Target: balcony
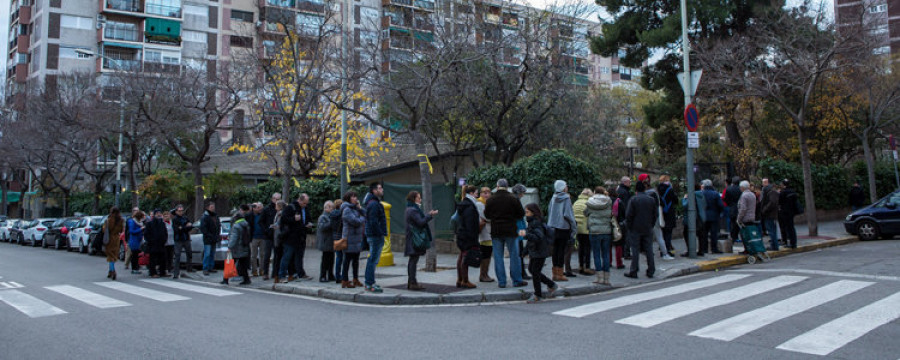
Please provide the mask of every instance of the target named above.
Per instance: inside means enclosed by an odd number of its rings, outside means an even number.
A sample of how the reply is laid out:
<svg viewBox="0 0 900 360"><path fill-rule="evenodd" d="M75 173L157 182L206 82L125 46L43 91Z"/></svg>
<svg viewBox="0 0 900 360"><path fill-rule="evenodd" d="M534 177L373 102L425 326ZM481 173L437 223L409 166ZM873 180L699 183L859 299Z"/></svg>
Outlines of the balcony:
<svg viewBox="0 0 900 360"><path fill-rule="evenodd" d="M382 0L382 5L386 6L391 5L395 5L400 6L417 8L422 10L431 11L435 11L435 6L433 1L427 0Z"/></svg>
<svg viewBox="0 0 900 360"><path fill-rule="evenodd" d="M264 5L279 7L290 8L294 8L296 4L296 0L266 0Z"/></svg>
<svg viewBox="0 0 900 360"><path fill-rule="evenodd" d="M106 70L137 71L141 69L141 45L115 44L107 44L103 44L103 56L99 57L102 59L102 68Z"/></svg>
<svg viewBox="0 0 900 360"><path fill-rule="evenodd" d="M518 15L513 13L504 13L502 17L502 24L507 27L514 28L518 27L519 24Z"/></svg>
<svg viewBox="0 0 900 360"><path fill-rule="evenodd" d="M180 19L182 17L181 10L181 6L175 6L165 5L157 3L147 3L145 12L148 14Z"/></svg>
<svg viewBox="0 0 900 360"><path fill-rule="evenodd" d="M181 42L180 31L181 33L181 23L177 21L162 19L148 18L145 22L144 34L147 43L156 43L179 46Z"/></svg>
<svg viewBox="0 0 900 360"><path fill-rule="evenodd" d="M30 24L32 21L32 8L29 4L29 6L20 6L18 11L19 23L22 24Z"/></svg>
<svg viewBox="0 0 900 360"><path fill-rule="evenodd" d="M27 79L28 68L28 64L26 63L19 63L21 64L16 64L14 71L15 78L15 82L20 83L25 83Z"/></svg>
<svg viewBox="0 0 900 360"><path fill-rule="evenodd" d="M15 47L18 53L28 53L28 49L30 46L30 36L26 35L18 35L16 39L16 43Z"/></svg>
<svg viewBox="0 0 900 360"><path fill-rule="evenodd" d="M122 41L139 42L142 40L140 36L139 24L108 21L104 27L103 32L103 40L115 40Z"/></svg>
<svg viewBox="0 0 900 360"><path fill-rule="evenodd" d="M136 13L141 13L143 8L143 4L141 0L106 0L106 4L105 9L110 10L127 12Z"/></svg>
<svg viewBox="0 0 900 360"><path fill-rule="evenodd" d="M297 3L297 9L307 12L320 13L325 13L325 6L324 2L317 0L299 0Z"/></svg>
<svg viewBox="0 0 900 360"><path fill-rule="evenodd" d="M109 70L122 71L136 71L141 69L141 62L137 60L115 59L111 59L103 58L103 69Z"/></svg>
<svg viewBox="0 0 900 360"><path fill-rule="evenodd" d="M180 74L182 66L179 64L161 63L151 62L143 62L142 71L152 73L176 74Z"/></svg>

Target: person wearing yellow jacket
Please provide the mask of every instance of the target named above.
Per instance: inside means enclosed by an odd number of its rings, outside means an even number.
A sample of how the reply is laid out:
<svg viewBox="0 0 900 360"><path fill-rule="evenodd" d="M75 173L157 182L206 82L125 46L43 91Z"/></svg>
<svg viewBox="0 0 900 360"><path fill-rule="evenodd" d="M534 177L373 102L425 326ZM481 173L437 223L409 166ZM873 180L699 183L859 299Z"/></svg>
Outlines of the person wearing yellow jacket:
<svg viewBox="0 0 900 360"><path fill-rule="evenodd" d="M573 208L574 215L577 225L577 231L576 236L578 249L579 269L579 273L583 275L594 275L595 271L591 269L591 246L587 222L584 213L588 200L593 194L591 189L585 188L574 203ZM566 264L567 271L571 268L569 264L570 259L571 249L567 249Z"/></svg>

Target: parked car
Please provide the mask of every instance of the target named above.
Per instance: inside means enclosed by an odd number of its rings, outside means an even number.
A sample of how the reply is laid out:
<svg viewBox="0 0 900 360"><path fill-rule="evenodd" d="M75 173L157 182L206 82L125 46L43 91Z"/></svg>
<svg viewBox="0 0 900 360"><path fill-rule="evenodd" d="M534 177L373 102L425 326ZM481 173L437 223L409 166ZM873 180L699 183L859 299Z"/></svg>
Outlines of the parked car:
<svg viewBox="0 0 900 360"><path fill-rule="evenodd" d="M31 223L31 221L22 220L18 220L14 225L8 228L8 236L9 242L18 244L22 244L24 242L24 238L22 234L23 229Z"/></svg>
<svg viewBox="0 0 900 360"><path fill-rule="evenodd" d="M89 216L81 219L69 233L67 245L67 250L71 251L76 250L82 253L88 253L90 246L90 239L91 234L99 232L107 216Z"/></svg>
<svg viewBox="0 0 900 360"><path fill-rule="evenodd" d="M6 242L10 242L10 228L16 225L20 220L16 219L8 219L0 222L0 241Z"/></svg>
<svg viewBox="0 0 900 360"><path fill-rule="evenodd" d="M41 218L34 221L27 227L23 230L24 243L21 245L29 245L36 247L42 243L44 235L49 228L57 219L49 218Z"/></svg>
<svg viewBox="0 0 900 360"><path fill-rule="evenodd" d="M215 263L224 263L227 256L228 248L227 249L228 240L231 224L231 217L220 217L221 228L220 235L220 242L217 244L214 258ZM203 238L199 229L200 223L198 221L193 223L193 229L190 236L192 253L194 253L192 262L196 264L200 264L202 260L203 248ZM182 261L186 261L186 255L182 253Z"/></svg>
<svg viewBox="0 0 900 360"><path fill-rule="evenodd" d="M845 230L852 235L856 235L862 240L874 240L879 238L888 239L900 233L900 189L866 207L862 208L851 213L847 216L844 222Z"/></svg>
<svg viewBox="0 0 900 360"><path fill-rule="evenodd" d="M79 217L71 217L69 218L61 218L54 222L45 233L42 243L42 247L45 248L52 247L57 250L67 248L68 244L67 238L69 231L75 227L75 225L82 219Z"/></svg>

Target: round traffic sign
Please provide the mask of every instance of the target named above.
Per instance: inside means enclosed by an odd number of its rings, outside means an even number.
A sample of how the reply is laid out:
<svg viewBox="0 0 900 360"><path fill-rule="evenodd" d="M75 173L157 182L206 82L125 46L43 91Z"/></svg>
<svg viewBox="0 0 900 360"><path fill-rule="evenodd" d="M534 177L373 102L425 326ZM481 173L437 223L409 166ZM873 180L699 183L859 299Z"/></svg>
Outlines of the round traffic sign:
<svg viewBox="0 0 900 360"><path fill-rule="evenodd" d="M692 103L687 105L684 114L684 121L686 126L689 131L693 132L697 131L697 128L699 124L699 116L695 105Z"/></svg>

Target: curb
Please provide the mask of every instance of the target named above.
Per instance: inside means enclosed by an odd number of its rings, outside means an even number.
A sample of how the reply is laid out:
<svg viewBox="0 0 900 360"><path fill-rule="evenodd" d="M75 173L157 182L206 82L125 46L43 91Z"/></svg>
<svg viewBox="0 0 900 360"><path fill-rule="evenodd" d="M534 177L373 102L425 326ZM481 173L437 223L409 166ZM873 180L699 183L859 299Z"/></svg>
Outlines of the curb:
<svg viewBox="0 0 900 360"><path fill-rule="evenodd" d="M377 294L360 291L343 291L338 289L290 286L282 284L276 284L272 286L264 286L257 288L263 290L322 298L337 301L372 305L393 306L472 304L522 301L528 299L533 293L526 288L511 290L487 292L438 294L423 293L395 294L387 293ZM747 263L747 255L731 255L712 260L699 262L691 266L673 271L659 278L663 279L673 278L706 271L711 271ZM772 258L780 257L858 242L857 236L849 236L807 245L799 246L795 249L766 252ZM594 294L617 289L622 287L588 284L571 287L560 287L558 296L573 297Z"/></svg>
<svg viewBox="0 0 900 360"><path fill-rule="evenodd" d="M858 237L854 236L839 238L831 240L827 240L814 244L798 246L796 249L790 249L775 251L768 251L767 254L772 258L782 257L793 254L806 252L853 243L859 241ZM696 266L686 269L697 268L695 272L717 270L723 268L747 263L747 255L735 255L718 258L714 260L698 262Z"/></svg>

